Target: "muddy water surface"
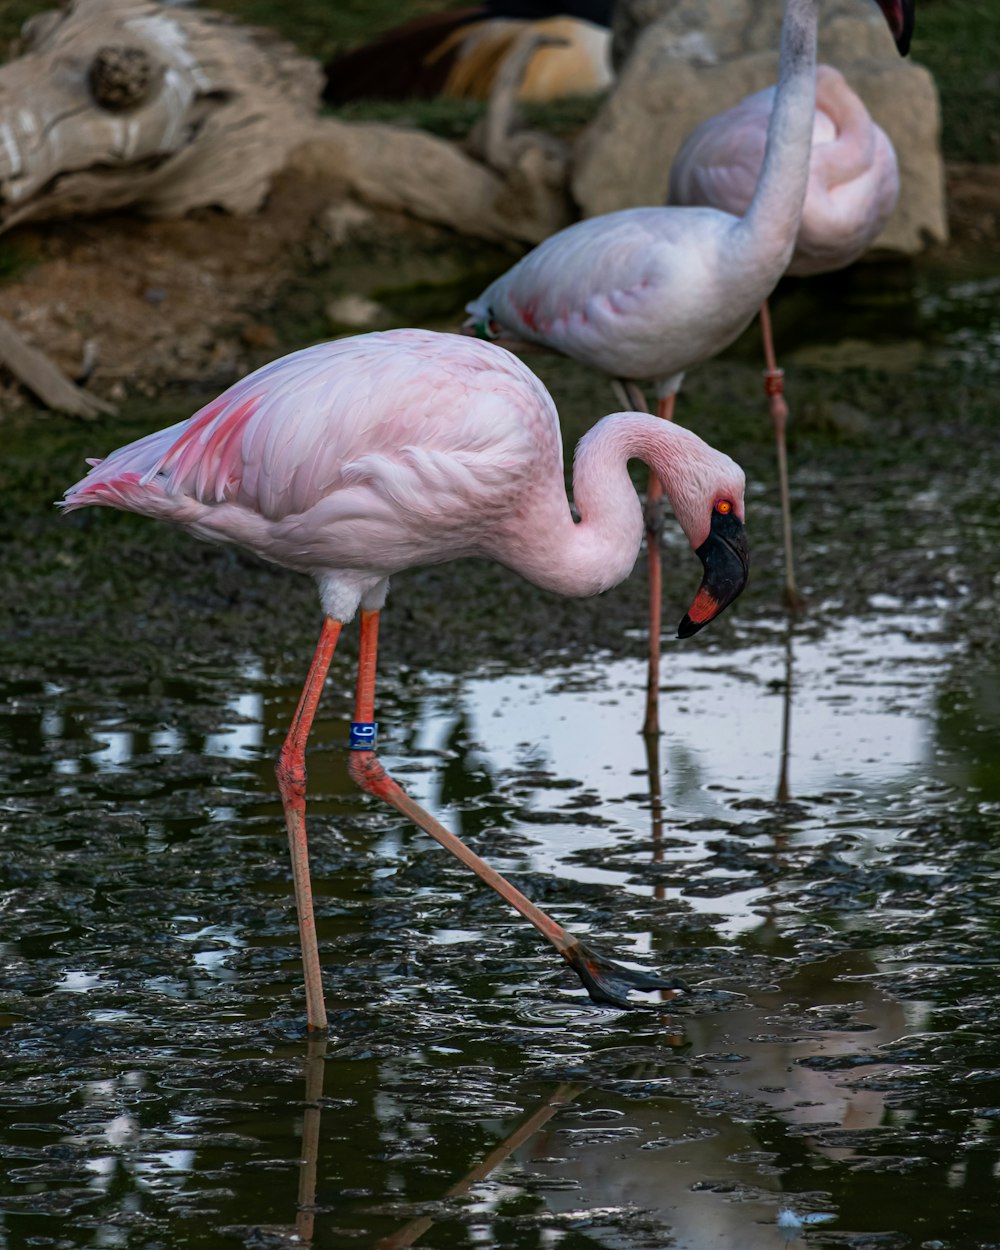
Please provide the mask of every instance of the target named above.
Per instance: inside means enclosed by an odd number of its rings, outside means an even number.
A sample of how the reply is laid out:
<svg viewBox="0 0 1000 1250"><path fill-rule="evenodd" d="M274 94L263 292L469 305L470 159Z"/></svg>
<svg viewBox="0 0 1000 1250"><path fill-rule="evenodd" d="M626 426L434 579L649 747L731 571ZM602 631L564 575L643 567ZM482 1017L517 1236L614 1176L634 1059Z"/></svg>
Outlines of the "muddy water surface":
<svg viewBox="0 0 1000 1250"><path fill-rule="evenodd" d="M1000 460L990 397L997 373L996 276L984 262L968 272L867 270L828 286L791 287L780 303L796 415L795 508L809 611L789 629L779 607L781 574L770 444L756 398L754 341L690 380L683 417L748 467L754 581L718 626L687 644L665 642L664 737L651 760L638 733L643 694L642 576L593 604L563 604L488 566L466 565L399 578L385 619L380 713L384 759L411 791L565 924L624 960L682 975L695 992L625 1012L594 1007L533 934L424 837L352 789L345 771L351 644L337 658L309 760L314 870L331 1033L325 1044L305 1042L293 902L271 762L290 718L318 619L310 585L139 519L106 513L54 518L48 504L77 475L84 456L191 411L201 397L182 396L98 430L58 422L11 428L4 472L0 857L0 1247L425 1247L610 1248L975 1247L1000 1246L1000 987L995 946L1000 918L1000 649L996 638ZM581 371L543 361L573 439L607 403ZM697 564L672 537L668 607L678 618L696 583ZM850 337L823 313L835 299L852 310Z"/></svg>

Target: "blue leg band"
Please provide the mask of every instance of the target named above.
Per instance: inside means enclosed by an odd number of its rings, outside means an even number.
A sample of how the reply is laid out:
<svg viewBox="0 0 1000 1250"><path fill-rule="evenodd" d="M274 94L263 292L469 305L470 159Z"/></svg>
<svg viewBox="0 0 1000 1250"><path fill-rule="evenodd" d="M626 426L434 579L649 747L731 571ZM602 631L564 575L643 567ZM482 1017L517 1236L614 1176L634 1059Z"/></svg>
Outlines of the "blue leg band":
<svg viewBox="0 0 1000 1250"><path fill-rule="evenodd" d="M376 743L378 726L377 722L351 722L350 729L349 746L350 750L374 750Z"/></svg>

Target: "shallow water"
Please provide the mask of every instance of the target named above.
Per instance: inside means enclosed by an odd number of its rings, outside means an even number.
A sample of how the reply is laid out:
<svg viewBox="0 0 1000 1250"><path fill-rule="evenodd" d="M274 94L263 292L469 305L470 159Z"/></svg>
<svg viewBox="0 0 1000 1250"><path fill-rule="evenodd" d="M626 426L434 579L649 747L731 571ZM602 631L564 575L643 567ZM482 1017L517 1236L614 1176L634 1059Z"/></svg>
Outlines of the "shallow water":
<svg viewBox="0 0 1000 1250"><path fill-rule="evenodd" d="M352 644L337 656L309 758L313 864L331 1036L306 1044L293 903L272 762L295 703L316 616L308 585L140 520L109 514L57 519L47 509L86 454L191 409L127 416L113 432L58 425L12 432L6 470L8 580L21 591L4 606L0 889L0 1247L377 1246L550 1248L983 1247L1000 1244L1000 1004L995 945L1000 916L1000 651L996 637L999 456L990 408L998 334L994 276L982 272L868 270L829 286L793 286L778 305L796 374L795 508L809 611L789 629L779 608L780 572L770 451L758 409L747 403L755 343L690 379L690 422L747 465L755 579L741 602L697 640L664 643L664 735L652 767L638 730L643 700L642 578L590 605L564 605L482 565L399 578L386 615L379 714L385 763L412 792L561 922L625 961L681 975L696 991L625 1012L595 1007L535 935L422 835L353 789L345 773ZM592 416L594 384L564 364L542 363L575 436ZM698 570L673 536L667 598L679 617ZM864 418L859 431L824 426L830 390ZM833 290L855 312L850 340L823 316Z"/></svg>

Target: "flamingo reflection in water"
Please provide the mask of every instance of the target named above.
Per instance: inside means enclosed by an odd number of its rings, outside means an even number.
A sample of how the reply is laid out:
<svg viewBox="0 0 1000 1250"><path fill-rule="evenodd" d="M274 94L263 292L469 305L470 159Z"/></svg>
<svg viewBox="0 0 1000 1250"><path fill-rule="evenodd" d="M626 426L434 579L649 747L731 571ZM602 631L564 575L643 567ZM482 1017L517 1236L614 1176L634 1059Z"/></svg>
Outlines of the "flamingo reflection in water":
<svg viewBox="0 0 1000 1250"><path fill-rule="evenodd" d="M799 1173L806 1191L799 1194L775 1162L794 1158L803 1168L836 1166L878 1148L877 1134L885 1118L885 1093L879 1086L878 1050L920 1024L904 1008L863 983L837 984L833 977L869 972L866 955L845 955L834 971L822 964L805 969L776 992L742 1003L733 995L726 1011L663 1011L658 1044L643 1046L650 1059L614 1070L603 1064L600 1086L578 1081L560 1083L441 1197L476 1199L476 1224L490 1223L497 1184L506 1196L530 1194L548 1210L535 1216L521 1208L524 1225L540 1217L543 1227L585 1226L588 1240L612 1250L647 1247L656 1236L681 1250L700 1250L707 1245L738 1246L743 1250L783 1250L800 1227L838 1217ZM419 1215L376 1243L378 1250L402 1250L417 1245L437 1221L449 1219L447 1205L441 1215ZM877 1078L870 1085L852 1075L849 1058L860 1050L873 1058L864 1072ZM788 1007L789 998L824 1002L825 1006L800 1013ZM492 1178L495 1185L477 1195L476 1186Z"/></svg>

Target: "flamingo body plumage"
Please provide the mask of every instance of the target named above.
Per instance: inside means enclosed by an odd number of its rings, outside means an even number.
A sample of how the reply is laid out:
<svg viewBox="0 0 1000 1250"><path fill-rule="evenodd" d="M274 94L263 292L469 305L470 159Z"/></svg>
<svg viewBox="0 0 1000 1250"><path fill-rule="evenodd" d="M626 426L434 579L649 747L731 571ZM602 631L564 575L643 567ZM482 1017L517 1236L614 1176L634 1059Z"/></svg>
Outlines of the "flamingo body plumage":
<svg viewBox="0 0 1000 1250"><path fill-rule="evenodd" d="M816 102L805 201L792 255L786 273L805 276L836 270L854 262L872 245L891 215L899 198L899 167L892 143L838 70L828 65L817 65ZM683 143L671 167L669 201L676 205L712 207L738 215L744 214L752 201L763 161L776 87L772 86L742 99L737 105L705 121Z"/></svg>
<svg viewBox="0 0 1000 1250"><path fill-rule="evenodd" d="M575 501L582 520L575 524L563 485L562 443L556 406L538 378L510 352L466 337L410 329L365 335L310 347L262 366L187 420L115 451L65 494L66 509L99 503L177 522L202 538L238 544L273 562L316 576L326 613L346 623L360 608L381 608L390 576L412 566L471 556L493 558L546 588L571 596L595 595L626 578L634 564L642 538L641 508L624 466L638 453L656 460L683 528L696 551L708 539L716 500L731 499L736 517L743 522L743 473L732 460L680 426L668 433L645 414L613 414L588 432L577 450Z"/></svg>
<svg viewBox="0 0 1000 1250"><path fill-rule="evenodd" d="M664 482L679 522L706 569L703 582L678 632L684 637L699 630L741 592L747 576L743 473L735 463L692 433L640 413L615 413L594 426L577 447L574 471L575 520L565 493L559 416L543 384L517 358L497 346L456 335L403 329L321 344L279 359L244 378L189 419L114 451L65 493L66 510L101 504L176 522L202 538L238 544L266 559L315 576L325 613L320 640L276 768L290 844L304 966L308 1027L323 1030L326 1020L305 833L306 741L343 623L362 612L350 771L361 787L393 805L473 870L553 943L596 1000L627 1007L629 990L683 986L606 961L548 917L415 802L385 773L374 750L374 695L379 613L392 575L415 565L468 556L489 556L546 588L571 596L596 594L628 576L642 542L642 511L626 467L633 456L645 458Z"/></svg>
<svg viewBox="0 0 1000 1250"><path fill-rule="evenodd" d="M812 275L846 267L868 250L890 217L899 197L899 171L894 147L838 70L824 64L816 67L816 96L804 203L787 269L789 275ZM749 95L733 107L705 121L685 140L671 167L669 198L673 204L691 207L709 206L737 214L750 211L764 166L771 121L781 85ZM788 412L783 393L783 372L777 367L768 302L760 304L765 357L765 387L774 426L778 461L786 574L786 601L793 609L802 603L795 580L785 432Z"/></svg>
<svg viewBox="0 0 1000 1250"><path fill-rule="evenodd" d="M660 398L678 390L684 371L712 357L740 335L753 318L761 300L772 290L789 259L782 241L757 253L749 246L742 218L713 208L636 207L580 221L545 240L467 305L470 326L492 327L505 341L540 344L616 378L655 383Z"/></svg>

